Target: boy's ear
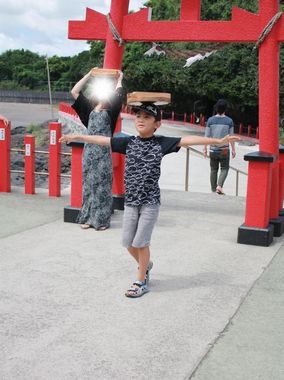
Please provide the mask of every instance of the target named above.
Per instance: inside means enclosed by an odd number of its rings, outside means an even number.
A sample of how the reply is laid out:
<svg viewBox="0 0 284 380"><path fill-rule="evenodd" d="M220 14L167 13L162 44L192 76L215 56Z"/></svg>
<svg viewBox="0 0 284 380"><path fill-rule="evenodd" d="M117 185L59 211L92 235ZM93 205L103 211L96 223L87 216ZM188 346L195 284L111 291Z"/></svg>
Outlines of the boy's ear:
<svg viewBox="0 0 284 380"><path fill-rule="evenodd" d="M156 121L155 124L157 130L161 125L161 121Z"/></svg>

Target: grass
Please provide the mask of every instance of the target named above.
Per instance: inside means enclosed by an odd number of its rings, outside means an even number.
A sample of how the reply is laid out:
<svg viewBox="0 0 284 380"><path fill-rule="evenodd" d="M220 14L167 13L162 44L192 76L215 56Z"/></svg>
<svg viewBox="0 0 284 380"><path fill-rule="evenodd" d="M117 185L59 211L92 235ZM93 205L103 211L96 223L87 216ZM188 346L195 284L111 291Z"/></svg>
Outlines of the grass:
<svg viewBox="0 0 284 380"><path fill-rule="evenodd" d="M45 145L48 140L48 131L44 128L37 124L29 124L26 129L26 132L35 136L35 144L39 146Z"/></svg>

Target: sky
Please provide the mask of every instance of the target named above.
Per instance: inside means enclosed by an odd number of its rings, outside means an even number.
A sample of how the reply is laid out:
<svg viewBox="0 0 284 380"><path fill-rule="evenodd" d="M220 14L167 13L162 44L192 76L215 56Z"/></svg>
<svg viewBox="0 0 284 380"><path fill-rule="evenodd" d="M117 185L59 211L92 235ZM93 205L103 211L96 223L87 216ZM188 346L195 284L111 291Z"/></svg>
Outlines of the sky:
<svg viewBox="0 0 284 380"><path fill-rule="evenodd" d="M86 41L74 40L68 40L68 20L84 20L87 7L107 15L110 9L111 0L5 0L0 0L0 54L8 50L23 49L32 51L41 55L54 56L52 55L65 56L73 56L88 48ZM129 0L129 10L135 11L140 9L146 0Z"/></svg>

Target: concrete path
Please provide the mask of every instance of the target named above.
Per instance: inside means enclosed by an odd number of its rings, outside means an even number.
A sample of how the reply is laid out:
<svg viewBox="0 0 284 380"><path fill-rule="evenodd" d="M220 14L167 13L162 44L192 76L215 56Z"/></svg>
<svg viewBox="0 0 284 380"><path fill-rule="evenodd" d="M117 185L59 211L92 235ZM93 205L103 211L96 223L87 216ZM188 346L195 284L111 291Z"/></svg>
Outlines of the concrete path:
<svg viewBox="0 0 284 380"><path fill-rule="evenodd" d="M77 224L63 223L63 207L69 203L69 197L49 198L44 191L33 196L24 195L15 188L11 194L0 193L1 268L0 279L0 378L4 380L126 379L177 380L196 378L202 380L283 379L283 366L284 343L282 323L283 319L284 297L282 281L284 249L280 238L275 239L270 247L259 247L236 244L237 228L243 222L244 198L219 197L214 194L189 193L166 190L162 192L162 206L159 221L152 240L152 257L154 264L151 279L151 292L140 299L127 299L123 293L135 278L136 266L120 244L122 212L117 210L113 216L111 229L100 233L93 230L82 231Z"/></svg>

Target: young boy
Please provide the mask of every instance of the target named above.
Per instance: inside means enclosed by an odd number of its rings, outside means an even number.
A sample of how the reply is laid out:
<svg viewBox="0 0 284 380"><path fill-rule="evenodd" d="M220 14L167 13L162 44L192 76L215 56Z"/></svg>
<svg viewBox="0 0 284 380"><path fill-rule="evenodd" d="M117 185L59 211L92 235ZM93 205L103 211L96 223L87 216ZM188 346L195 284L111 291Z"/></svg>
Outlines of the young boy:
<svg viewBox="0 0 284 380"><path fill-rule="evenodd" d="M64 135L60 138L60 142L82 141L102 145L110 146L113 152L126 154L124 181L125 185L125 205L123 223L122 245L126 248L138 264L138 270L137 279L125 293L127 297L135 298L141 296L148 291L149 272L153 265L150 259L150 242L153 229L159 215L160 196L159 182L161 161L164 155L179 151L180 147L186 147L190 145L224 144L239 139L233 136L227 136L221 139L195 136L175 137L155 136L154 132L161 126L161 114L159 108L151 103L143 103L138 107L134 108L135 116L135 126L139 136L115 137L107 137L95 135Z"/></svg>

